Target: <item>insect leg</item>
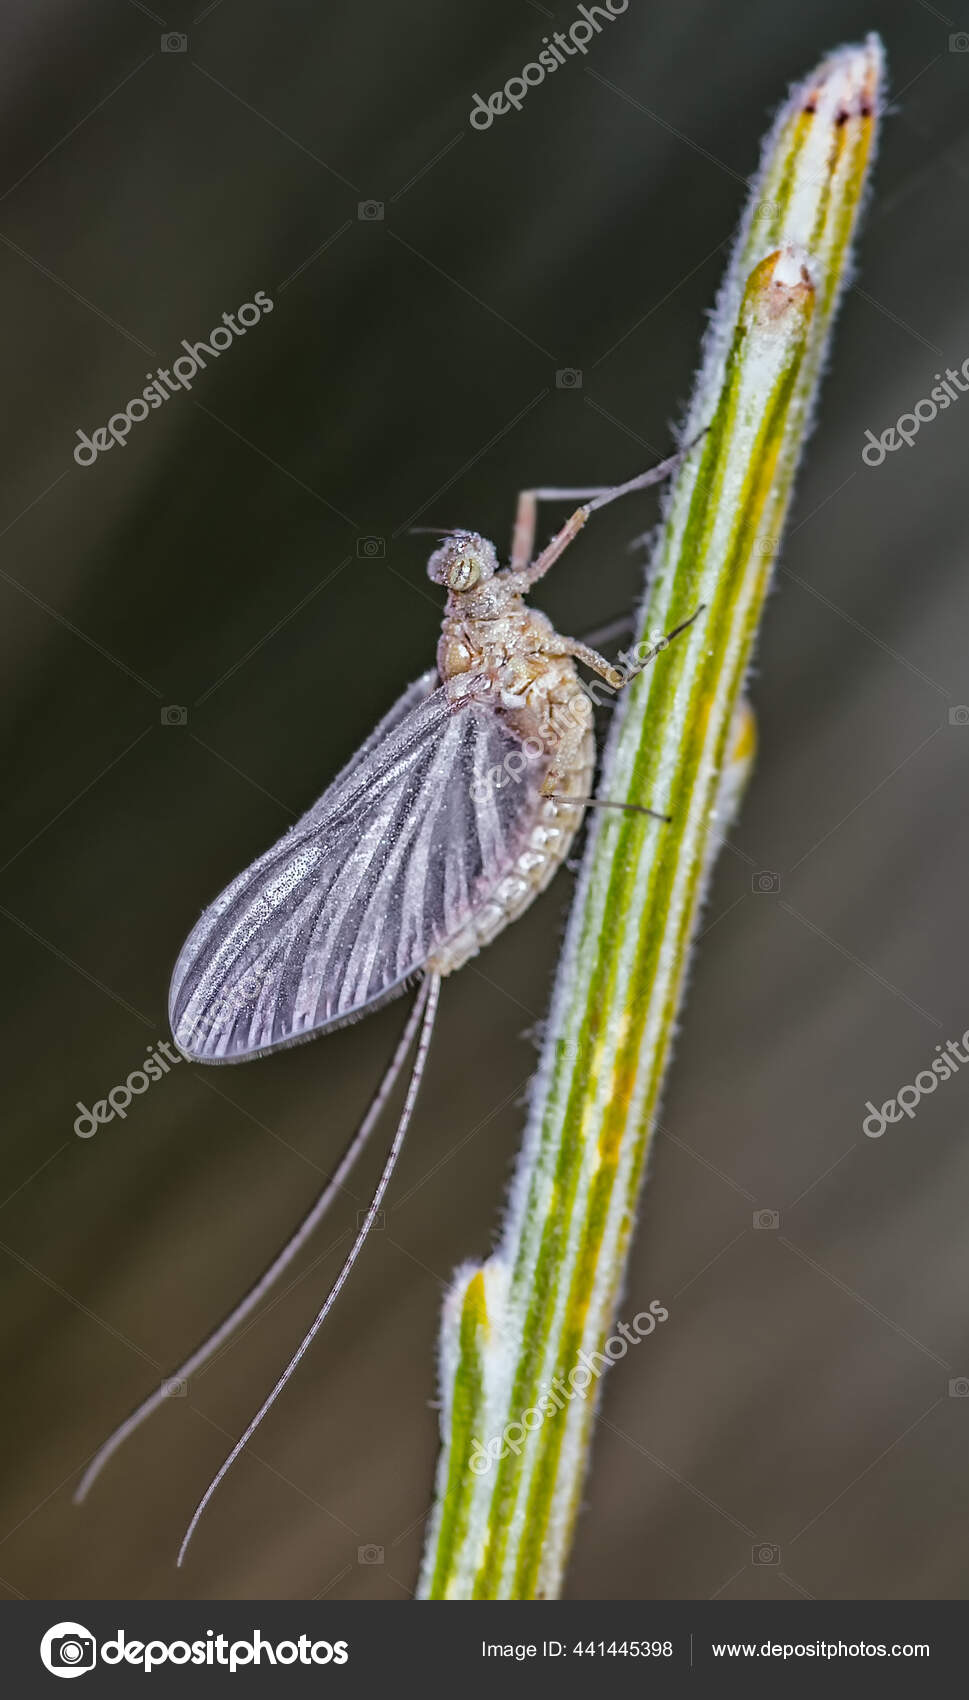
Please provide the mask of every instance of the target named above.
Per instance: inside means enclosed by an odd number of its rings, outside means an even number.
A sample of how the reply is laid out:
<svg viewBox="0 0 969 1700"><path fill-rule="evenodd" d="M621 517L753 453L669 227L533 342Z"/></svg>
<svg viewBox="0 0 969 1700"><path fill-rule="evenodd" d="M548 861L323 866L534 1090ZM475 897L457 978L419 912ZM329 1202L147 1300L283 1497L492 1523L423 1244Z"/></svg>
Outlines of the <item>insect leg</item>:
<svg viewBox="0 0 969 1700"><path fill-rule="evenodd" d="M522 571L527 569L533 556L537 523L537 506L540 501L553 501L576 500L587 504L594 498L611 496L614 486L598 486L587 488L569 488L547 487L521 491L519 494L513 531L510 565L512 571ZM653 472L660 474L660 468L655 468Z"/></svg>
<svg viewBox="0 0 969 1700"><path fill-rule="evenodd" d="M560 639L564 652L588 666L606 680L610 687L618 691L640 673L656 655L678 636L692 625L706 605L700 604L693 614L679 624L642 658L637 665L624 671L614 667L594 649L576 640ZM563 794L549 793L553 800L561 802L579 802L584 806L610 808L644 814L668 824L673 818L644 806L596 798L570 798Z"/></svg>
<svg viewBox="0 0 969 1700"><path fill-rule="evenodd" d="M693 447L692 443L685 448L668 457L643 473L624 483L613 487L597 495L590 505L590 511L594 511L610 503L614 500L628 493L648 488L672 475Z"/></svg>
<svg viewBox="0 0 969 1700"><path fill-rule="evenodd" d="M178 1553L177 1566L181 1566L199 1520L218 1487L292 1376L325 1320L348 1277L369 1234L395 1167L412 1114L421 1082L431 1039L440 991L440 975L430 972L426 976L414 1007L422 1012L421 1030L406 1098L384 1166L364 1221L358 1232L345 1262L322 1307L281 1375L211 1481L192 1516Z"/></svg>
<svg viewBox="0 0 969 1700"><path fill-rule="evenodd" d="M539 498L539 492L535 490L526 490L519 493L512 539L510 565L512 571L519 571L525 568L531 560L534 549L537 520L537 505Z"/></svg>
<svg viewBox="0 0 969 1700"><path fill-rule="evenodd" d="M673 816L666 815L645 806L590 797L573 797L565 794L547 793L551 800L566 803L576 804L586 807L610 808L622 811L643 814L669 825Z"/></svg>
<svg viewBox="0 0 969 1700"><path fill-rule="evenodd" d="M583 641L556 636L554 649L550 653L564 653L585 665L602 677L611 688L618 691L644 670L646 666L676 638L691 626L706 606L700 603L694 613L659 640L656 645L648 649L633 665L629 665L628 657L621 657L625 664L621 669L611 663L595 649Z"/></svg>
<svg viewBox="0 0 969 1700"><path fill-rule="evenodd" d="M74 1494L75 1503L81 1503L104 1468L125 1441L170 1395L173 1385L186 1381L209 1360L257 1307L294 1258L320 1222L370 1136L396 1082L419 1027L429 993L429 982L424 980L388 1068L361 1123L348 1144L334 1172L302 1221L272 1262L236 1306L177 1369L134 1409L97 1450L87 1467Z"/></svg>
<svg viewBox="0 0 969 1700"><path fill-rule="evenodd" d="M520 491L518 498L512 541L510 564L512 572L527 569L534 553L538 503L542 501L576 500L583 502L609 494L612 486L598 486L589 488L570 488L546 487Z"/></svg>
<svg viewBox="0 0 969 1700"><path fill-rule="evenodd" d="M626 681L626 676L595 649L581 641L568 638L559 638L556 642L556 653L561 643L561 652L580 662L604 679L613 690L620 690Z"/></svg>
<svg viewBox="0 0 969 1700"><path fill-rule="evenodd" d="M539 500L568 499L580 498L583 502L533 563L527 566L528 555L512 553L512 569L518 573L522 590L527 590L548 571L585 524L591 513L626 494L646 488L665 479L676 469L689 451L689 446L620 486L580 490L550 488L524 492L520 497L515 531L516 543L521 547L526 540L532 545L534 538L534 505Z"/></svg>
<svg viewBox="0 0 969 1700"><path fill-rule="evenodd" d="M700 603L691 615L681 622L661 639L640 658L637 664L628 669L623 678L623 685L627 684L647 667L650 662L676 638L690 627L704 610L706 605Z"/></svg>

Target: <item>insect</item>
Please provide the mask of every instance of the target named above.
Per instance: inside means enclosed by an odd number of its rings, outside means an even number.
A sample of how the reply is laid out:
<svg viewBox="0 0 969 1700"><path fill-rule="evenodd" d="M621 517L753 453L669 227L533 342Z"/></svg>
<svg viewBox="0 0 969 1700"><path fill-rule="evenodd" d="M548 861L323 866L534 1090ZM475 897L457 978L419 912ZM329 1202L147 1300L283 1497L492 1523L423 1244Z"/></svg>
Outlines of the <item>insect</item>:
<svg viewBox="0 0 969 1700"><path fill-rule="evenodd" d="M429 1048L442 978L462 966L529 905L561 866L589 804L655 814L641 805L600 803L590 795L595 760L592 699L578 679L579 662L617 691L698 616L699 608L626 673L584 642L564 637L524 599L600 507L669 476L681 453L620 486L590 490L538 489L520 495L509 566L501 568L493 545L474 531L451 530L428 559L428 577L448 591L436 664L406 691L323 795L278 843L231 883L199 919L177 959L168 1010L175 1041L187 1060L215 1064L237 1063L319 1035L367 1014L421 979L404 1031L369 1109L333 1174L293 1235L245 1297L168 1379L137 1407L94 1454L74 1496L80 1501L125 1439L216 1352L260 1302L322 1219L380 1116L412 1049L415 1053L405 1100L374 1196L339 1275L301 1344L203 1494L181 1545L179 1563L214 1492L300 1363L350 1274L383 1199L412 1115ZM539 501L568 499L582 502L545 548L533 559Z"/></svg>

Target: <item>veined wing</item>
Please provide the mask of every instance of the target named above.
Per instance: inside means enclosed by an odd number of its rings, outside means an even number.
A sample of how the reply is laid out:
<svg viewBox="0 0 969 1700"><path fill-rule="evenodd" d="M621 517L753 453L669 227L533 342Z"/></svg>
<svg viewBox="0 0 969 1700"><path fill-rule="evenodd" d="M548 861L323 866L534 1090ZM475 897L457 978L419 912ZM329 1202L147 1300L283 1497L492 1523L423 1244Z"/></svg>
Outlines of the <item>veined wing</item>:
<svg viewBox="0 0 969 1700"><path fill-rule="evenodd" d="M264 1053L341 1025L396 994L433 953L456 935L523 848L548 763L546 758L523 760L518 781L508 783L505 756L521 750L521 740L494 710L472 699L450 702L431 671L411 686L321 798L282 839L225 889L193 928L175 967L168 1005L177 1046L192 1060L229 1063ZM494 769L502 769L503 785L488 782Z"/></svg>

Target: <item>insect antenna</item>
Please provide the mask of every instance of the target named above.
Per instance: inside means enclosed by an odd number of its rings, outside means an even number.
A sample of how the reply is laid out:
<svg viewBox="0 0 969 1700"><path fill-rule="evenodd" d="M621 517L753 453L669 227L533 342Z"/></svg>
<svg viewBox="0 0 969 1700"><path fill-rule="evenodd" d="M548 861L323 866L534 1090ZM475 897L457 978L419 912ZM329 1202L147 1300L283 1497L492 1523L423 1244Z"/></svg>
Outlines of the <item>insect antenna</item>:
<svg viewBox="0 0 969 1700"><path fill-rule="evenodd" d="M73 1497L76 1504L83 1502L97 1478L125 1441L170 1397L174 1386L185 1382L210 1360L259 1305L319 1224L367 1142L392 1091L414 1041L428 998L429 981L424 979L390 1063L364 1117L318 1197L284 1246L236 1306L181 1364L145 1398L99 1447L83 1474Z"/></svg>
<svg viewBox="0 0 969 1700"><path fill-rule="evenodd" d="M249 1424L234 1445L207 1488L194 1512L181 1544L176 1563L180 1567L201 1517L220 1484L292 1376L329 1313L348 1277L370 1232L396 1164L412 1114L421 1082L431 1039L440 991L440 975L430 971L425 977L413 1010L422 1017L417 1049L404 1104L386 1160L366 1215L344 1264L322 1307L289 1362Z"/></svg>

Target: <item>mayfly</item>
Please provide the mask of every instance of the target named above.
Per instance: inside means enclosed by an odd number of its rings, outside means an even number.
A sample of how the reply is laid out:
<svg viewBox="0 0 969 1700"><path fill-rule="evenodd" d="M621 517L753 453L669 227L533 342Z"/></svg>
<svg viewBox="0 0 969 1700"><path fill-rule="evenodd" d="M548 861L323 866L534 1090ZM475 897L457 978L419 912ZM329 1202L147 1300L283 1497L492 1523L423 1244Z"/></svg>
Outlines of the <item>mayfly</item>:
<svg viewBox="0 0 969 1700"><path fill-rule="evenodd" d="M416 1048L405 1100L375 1193L339 1276L294 1355L213 1478L193 1515L177 1558L180 1565L200 1517L215 1491L300 1363L350 1274L381 1204L409 1124L425 1065L443 976L453 973L525 910L561 866L589 804L655 813L642 805L599 803L590 796L595 757L592 702L575 669L580 662L617 691L698 616L699 609L624 673L586 643L565 637L524 600L599 507L666 478L683 457L677 454L625 484L592 490L538 489L520 494L509 566L500 568L494 546L474 531L452 530L429 557L428 576L448 592L435 666L410 686L322 796L282 839L228 886L196 924L175 964L168 1009L175 1041L187 1060L214 1065L244 1061L333 1030L378 1008L420 978L419 989L400 1040L370 1107L323 1190L290 1239L249 1292L179 1368L135 1409L93 1456L74 1496L80 1501L115 1451L168 1396L203 1365L254 1310L317 1226L370 1135L412 1049ZM576 499L582 503L534 559L538 502Z"/></svg>

